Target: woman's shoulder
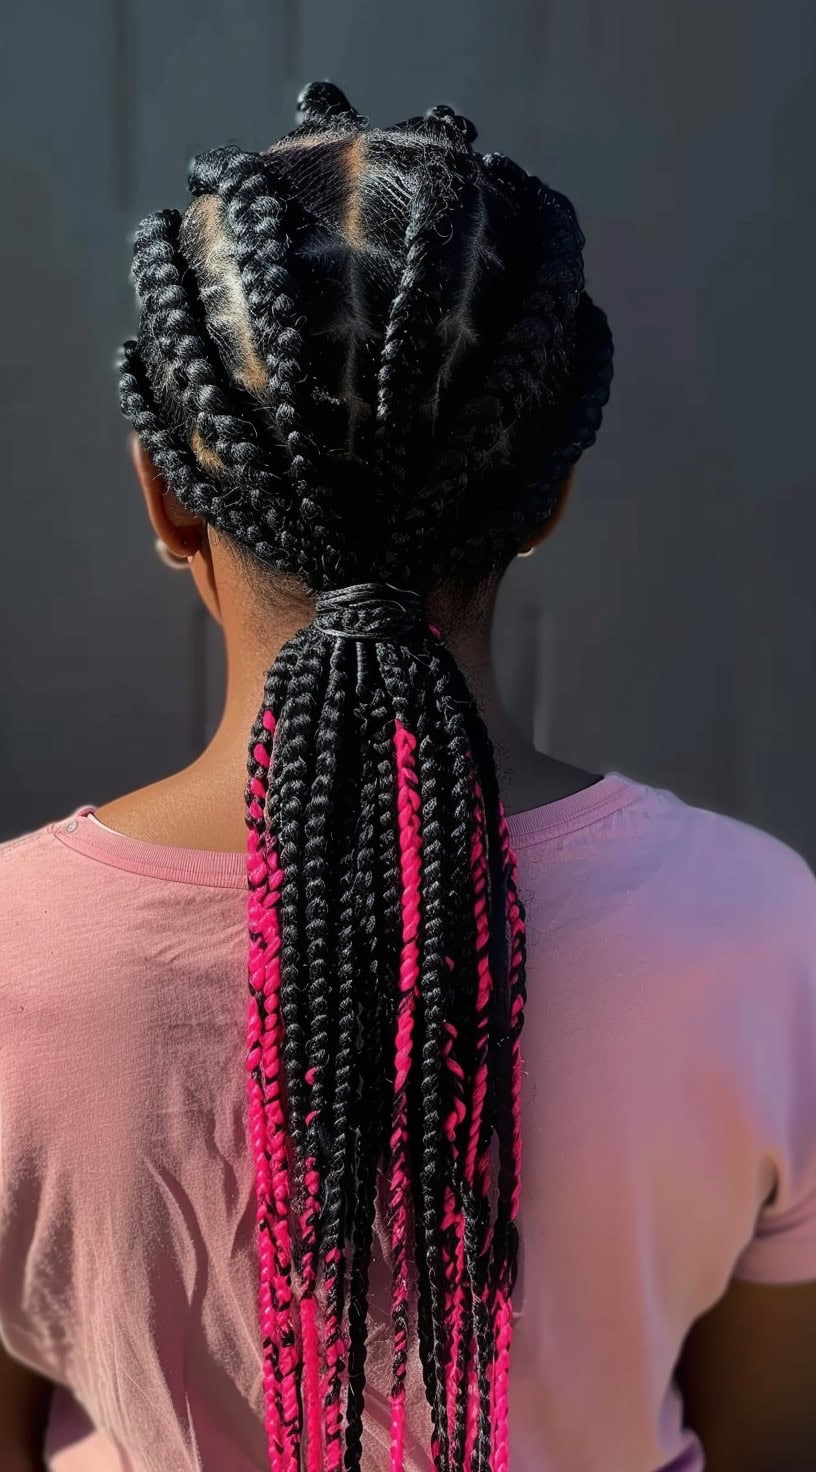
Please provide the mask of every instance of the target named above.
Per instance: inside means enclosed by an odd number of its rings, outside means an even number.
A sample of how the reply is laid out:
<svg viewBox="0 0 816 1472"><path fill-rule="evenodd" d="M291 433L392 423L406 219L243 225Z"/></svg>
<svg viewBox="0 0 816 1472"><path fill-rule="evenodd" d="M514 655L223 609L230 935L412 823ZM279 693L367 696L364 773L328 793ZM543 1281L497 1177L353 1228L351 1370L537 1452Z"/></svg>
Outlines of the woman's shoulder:
<svg viewBox="0 0 816 1472"><path fill-rule="evenodd" d="M53 1006L56 1000L76 1018L84 1008L97 1011L104 997L111 994L110 978L142 975L151 958L165 966L168 954L196 954L203 965L211 952L214 962L229 955L244 935L245 857L235 854L180 849L134 839L97 822L92 806L84 806L0 844L0 1004L21 1023L40 1007Z"/></svg>
<svg viewBox="0 0 816 1472"><path fill-rule="evenodd" d="M68 844L72 835L77 833L91 807L83 806L34 828L0 842L0 932L7 932L10 927L21 928L30 912L43 920L57 909L67 881L72 890L74 886L69 874L71 853Z"/></svg>
<svg viewBox="0 0 816 1472"><path fill-rule="evenodd" d="M716 942L767 937L779 946L804 943L816 952L816 878L806 858L791 844L757 824L664 787L613 770L598 786L580 794L580 809L560 815L561 803L526 816L520 858L530 900L541 900L541 913L554 901L561 902L564 914L609 917L624 911L631 922L646 925L651 935L664 932Z"/></svg>
<svg viewBox="0 0 816 1472"><path fill-rule="evenodd" d="M65 933L93 910L93 885L86 876L71 874L70 851L58 837L72 824L75 831L81 819L77 811L0 842L0 996L6 1003L36 986L42 959L54 956L55 936Z"/></svg>
<svg viewBox="0 0 816 1472"><path fill-rule="evenodd" d="M719 888L730 887L757 903L803 902L812 907L816 896L816 876L804 855L783 837L748 819L682 796L673 789L643 785L643 801L647 821L661 833L667 849L679 866L702 882Z"/></svg>
<svg viewBox="0 0 816 1472"><path fill-rule="evenodd" d="M645 785L640 803L631 808L634 856L639 832L654 881L644 888L644 899L656 917L662 917L672 935L699 939L707 945L742 957L747 964L765 964L799 973L803 961L816 978L816 876L804 854L782 837L747 819L684 797L672 789Z"/></svg>
<svg viewBox="0 0 816 1472"><path fill-rule="evenodd" d="M90 810L86 807L77 809L56 820L50 821L0 842L0 884L14 884L16 875L23 869L36 866L44 861L46 855L52 857L60 852L58 836L72 822L77 825L79 816Z"/></svg>
<svg viewBox="0 0 816 1472"><path fill-rule="evenodd" d="M246 888L246 854L219 848L185 847L162 839L144 838L106 826L98 817L95 805L85 804L55 820L0 843L0 941L11 926L20 934L35 920L38 931L85 926L86 932L107 906L133 900L138 888L140 913L165 912L175 900L187 901L191 885L210 891L223 891L226 897Z"/></svg>

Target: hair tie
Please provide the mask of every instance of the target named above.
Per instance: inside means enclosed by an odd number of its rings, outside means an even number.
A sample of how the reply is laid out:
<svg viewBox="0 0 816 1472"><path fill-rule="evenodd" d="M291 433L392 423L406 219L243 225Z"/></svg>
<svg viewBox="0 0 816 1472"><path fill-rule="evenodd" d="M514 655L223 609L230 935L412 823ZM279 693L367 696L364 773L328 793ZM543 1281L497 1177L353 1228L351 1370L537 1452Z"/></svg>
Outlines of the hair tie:
<svg viewBox="0 0 816 1472"><path fill-rule="evenodd" d="M334 637L384 642L398 640L424 631L428 626L425 614L423 596L414 590L396 588L388 584L371 582L350 585L316 594L314 625L320 632Z"/></svg>

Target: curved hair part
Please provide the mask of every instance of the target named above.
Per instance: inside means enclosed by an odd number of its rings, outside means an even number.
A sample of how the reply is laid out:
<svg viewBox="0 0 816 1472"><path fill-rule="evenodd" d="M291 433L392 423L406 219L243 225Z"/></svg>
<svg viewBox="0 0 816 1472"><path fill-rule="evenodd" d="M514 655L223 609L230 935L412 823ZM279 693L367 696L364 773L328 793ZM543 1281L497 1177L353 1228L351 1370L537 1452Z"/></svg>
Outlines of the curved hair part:
<svg viewBox="0 0 816 1472"><path fill-rule="evenodd" d="M142 305L138 337L125 343L119 361L121 408L180 503L230 538L261 577L288 574L316 597L315 619L286 643L270 666L249 744L247 788L249 976L246 1061L249 1135L256 1178L264 1403L269 1457L274 1472L360 1472L363 1449L369 1278L377 1211L384 1213L392 1277L391 1472L404 1469L407 1366L415 1333L432 1426L431 1462L438 1472L508 1472L508 1389L521 1188L521 1043L525 998L525 915L489 737L462 674L424 610L425 596L445 583L468 590L497 572L553 511L565 475L596 434L612 376L609 326L583 286L583 237L569 201L502 155L475 152L476 127L444 103L385 130L375 128L326 80L299 94L296 128L260 154L228 144L191 161L189 209L150 214L134 234L133 279Z"/></svg>

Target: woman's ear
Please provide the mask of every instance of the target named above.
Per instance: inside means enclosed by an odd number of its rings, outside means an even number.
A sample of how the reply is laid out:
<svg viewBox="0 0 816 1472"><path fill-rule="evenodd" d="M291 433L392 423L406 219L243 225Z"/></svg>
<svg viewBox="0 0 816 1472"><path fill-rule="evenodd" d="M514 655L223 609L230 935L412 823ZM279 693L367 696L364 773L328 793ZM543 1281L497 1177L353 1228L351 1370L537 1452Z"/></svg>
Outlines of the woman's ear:
<svg viewBox="0 0 816 1472"><path fill-rule="evenodd" d="M573 486L575 474L575 467L573 466L566 478L562 481L554 509L550 516L544 524L532 537L528 537L523 547L519 550L522 555L531 552L550 536L562 518L566 504Z"/></svg>
<svg viewBox="0 0 816 1472"><path fill-rule="evenodd" d="M206 528L203 522L183 508L154 465L150 456L135 433L129 433L128 438L128 449L143 493L150 522L157 536L175 557L187 557L202 550L206 540Z"/></svg>
<svg viewBox="0 0 816 1472"><path fill-rule="evenodd" d="M217 622L221 622L221 603L214 570L212 551L206 523L186 510L179 502L154 465L150 456L135 433L128 434L128 448L144 497L149 519L157 537L174 557L187 560L198 592L211 615Z"/></svg>

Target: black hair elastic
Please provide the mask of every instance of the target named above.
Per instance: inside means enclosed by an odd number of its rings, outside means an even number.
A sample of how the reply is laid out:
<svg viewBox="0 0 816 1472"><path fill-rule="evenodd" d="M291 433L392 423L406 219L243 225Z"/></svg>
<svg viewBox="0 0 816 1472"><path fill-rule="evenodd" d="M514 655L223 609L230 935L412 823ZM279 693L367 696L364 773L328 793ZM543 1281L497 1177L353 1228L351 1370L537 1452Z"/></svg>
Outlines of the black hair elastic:
<svg viewBox="0 0 816 1472"><path fill-rule="evenodd" d="M316 595L314 625L321 632L335 637L383 642L414 634L424 629L426 623L423 598L417 591L398 588L389 584L372 582L350 585Z"/></svg>

